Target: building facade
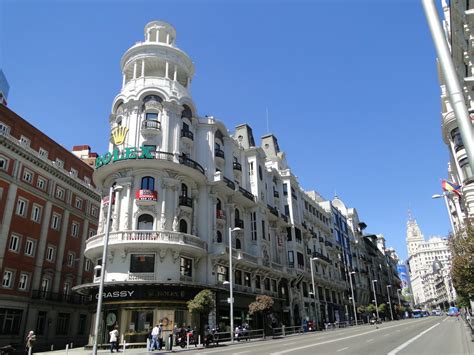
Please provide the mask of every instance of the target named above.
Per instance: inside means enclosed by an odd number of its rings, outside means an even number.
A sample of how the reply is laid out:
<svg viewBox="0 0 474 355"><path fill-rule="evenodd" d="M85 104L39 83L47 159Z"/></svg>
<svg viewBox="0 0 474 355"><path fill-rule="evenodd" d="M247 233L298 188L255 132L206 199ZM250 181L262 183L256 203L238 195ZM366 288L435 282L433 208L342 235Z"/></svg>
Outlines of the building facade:
<svg viewBox="0 0 474 355"><path fill-rule="evenodd" d="M409 269L410 278L413 294L413 299L415 307L432 308L445 307L455 301L456 294L452 284L452 279L450 274L451 266L451 256L448 244L448 240L445 238L435 237L425 240L417 223L413 218L410 218L407 224L407 236L406 240L408 252L408 258L407 262Z"/></svg>
<svg viewBox="0 0 474 355"><path fill-rule="evenodd" d="M215 290L216 308L206 322L226 329L229 325L229 273L233 271L235 324L250 323L254 328L263 326L262 320L249 315L248 306L258 294L268 294L274 298L273 322L298 326L305 320L314 320L320 324L348 320L349 290L348 274L355 270L356 246L352 222L358 219L353 209L346 209L341 200L326 201L315 192L306 192L300 186L274 136L270 133L262 137L260 146L256 145L252 129L246 124L238 125L232 135L220 120L211 116L199 117L191 95L191 89L194 67L188 55L176 46L176 32L172 26L162 21L152 21L145 26L145 40L134 45L123 55L121 62L123 82L121 91L113 101L109 121L111 134L108 152L96 158L94 182L103 195L97 233L86 240L84 255L96 265L101 265L108 207L112 203L109 250L105 275L105 293L98 296L99 267L92 281L75 287L77 292L89 298L92 313L97 297L103 297L103 313L100 326L99 343L106 341L107 330L118 325L127 342L143 342L149 329L160 321L169 332L174 325L191 324L202 328L198 318L188 312L186 302L203 289ZM229 239L235 254L233 270L229 270ZM359 295L365 295L358 283L354 283ZM111 188L115 191L111 202L107 197ZM311 272L311 261L314 267L314 291ZM357 228L357 238L362 238L361 230Z"/></svg>
<svg viewBox="0 0 474 355"><path fill-rule="evenodd" d="M72 289L76 285L91 281L93 277L91 262L86 260L83 254L86 238L97 233L100 198L91 184L93 169L82 162L69 152L5 106L0 105L0 271L3 279L0 288L0 346L10 344L23 348L25 335L30 329L37 333L37 349L49 349L52 345L57 348L71 342L78 345L87 343L90 319L83 297L73 294Z"/></svg>

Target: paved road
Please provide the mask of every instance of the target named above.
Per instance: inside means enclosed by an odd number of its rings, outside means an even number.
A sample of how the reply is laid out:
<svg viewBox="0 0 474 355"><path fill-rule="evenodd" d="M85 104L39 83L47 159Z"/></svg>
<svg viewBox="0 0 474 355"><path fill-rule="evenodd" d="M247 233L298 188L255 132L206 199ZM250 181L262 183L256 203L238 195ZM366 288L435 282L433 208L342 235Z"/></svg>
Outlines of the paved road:
<svg viewBox="0 0 474 355"><path fill-rule="evenodd" d="M468 336L463 321L459 319L446 317L430 317L418 319L411 319L385 323L377 327L368 325L324 332L311 333L270 340L220 346L215 348L202 349L194 349L179 351L191 355L225 355L229 354L238 355L245 355L268 354L273 355L294 354L333 354L338 355L367 354L405 355L409 354L422 355L455 355L474 354L474 347ZM126 354L153 354L139 349L126 350ZM83 350L74 349L74 352L70 351L70 355L91 353ZM106 354L105 350L100 352ZM60 352L53 352L57 355Z"/></svg>

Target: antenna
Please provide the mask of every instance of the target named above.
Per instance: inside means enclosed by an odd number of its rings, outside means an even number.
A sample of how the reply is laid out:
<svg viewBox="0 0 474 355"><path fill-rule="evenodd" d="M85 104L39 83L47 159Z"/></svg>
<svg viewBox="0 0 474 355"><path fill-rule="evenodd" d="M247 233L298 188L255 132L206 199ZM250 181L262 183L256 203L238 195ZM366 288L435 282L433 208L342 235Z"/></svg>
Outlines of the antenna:
<svg viewBox="0 0 474 355"><path fill-rule="evenodd" d="M266 123L267 133L270 133L269 126L269 119L268 106L266 109Z"/></svg>

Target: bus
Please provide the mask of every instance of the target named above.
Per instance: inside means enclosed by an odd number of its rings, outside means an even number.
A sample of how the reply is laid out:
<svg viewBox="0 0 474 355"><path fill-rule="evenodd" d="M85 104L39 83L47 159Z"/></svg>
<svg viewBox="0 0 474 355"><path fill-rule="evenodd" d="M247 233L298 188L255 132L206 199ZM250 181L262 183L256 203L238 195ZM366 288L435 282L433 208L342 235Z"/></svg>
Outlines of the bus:
<svg viewBox="0 0 474 355"><path fill-rule="evenodd" d="M459 314L459 309L457 307L451 306L448 311L448 316L458 316Z"/></svg>
<svg viewBox="0 0 474 355"><path fill-rule="evenodd" d="M419 318L423 317L423 311L420 309L414 309L412 312L413 319L414 318Z"/></svg>

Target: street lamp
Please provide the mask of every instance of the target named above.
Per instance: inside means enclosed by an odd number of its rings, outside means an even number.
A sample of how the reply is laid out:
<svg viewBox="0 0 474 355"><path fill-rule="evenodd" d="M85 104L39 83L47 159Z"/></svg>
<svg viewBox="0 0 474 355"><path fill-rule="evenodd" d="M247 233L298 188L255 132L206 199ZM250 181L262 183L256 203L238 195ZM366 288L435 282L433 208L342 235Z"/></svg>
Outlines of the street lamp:
<svg viewBox="0 0 474 355"><path fill-rule="evenodd" d="M436 194L432 195L432 199L435 199L444 198L448 214L453 233L455 233L455 229L453 220L452 215L451 215L448 201L447 196L444 192L443 194ZM459 217L460 219L460 214Z"/></svg>
<svg viewBox="0 0 474 355"><path fill-rule="evenodd" d="M375 288L375 283L379 280L372 280L372 285L374 297L374 299L376 310L377 322L379 318L379 314L377 300Z"/></svg>
<svg viewBox="0 0 474 355"><path fill-rule="evenodd" d="M233 301L234 303L233 294L233 277L232 254L232 233L237 231L241 231L242 229L238 227L232 228L231 226L229 229L229 291L230 297L229 301L230 305L230 326L231 342L235 341L234 340L234 318Z"/></svg>
<svg viewBox="0 0 474 355"><path fill-rule="evenodd" d="M351 295L353 307L354 314L355 320L355 325L357 325L357 313L355 300L354 296L354 292L352 280L352 275L356 275L354 274L357 272L353 271L349 273L350 286L351 290Z"/></svg>
<svg viewBox="0 0 474 355"><path fill-rule="evenodd" d="M314 312L315 318L317 318L316 316L317 312L316 307L316 291L314 274L313 261L319 260L319 258L315 257L310 257L310 265L312 281L312 288L314 299ZM314 320L317 321L317 319Z"/></svg>
<svg viewBox="0 0 474 355"><path fill-rule="evenodd" d="M388 297L389 303L391 318L392 322L393 320L393 313L391 303L391 301L389 289L393 288L392 287L392 285L388 285L386 286L387 290Z"/></svg>
<svg viewBox="0 0 474 355"><path fill-rule="evenodd" d="M117 185L112 185L109 190L108 209L107 208L106 222L103 251L102 260L102 264L100 267L101 272L100 279L98 296L95 323L94 332L93 355L97 355L98 335L103 296L107 258L109 235L110 224L112 208L113 196L114 191L121 191L124 187ZM98 270L97 265L94 269Z"/></svg>

